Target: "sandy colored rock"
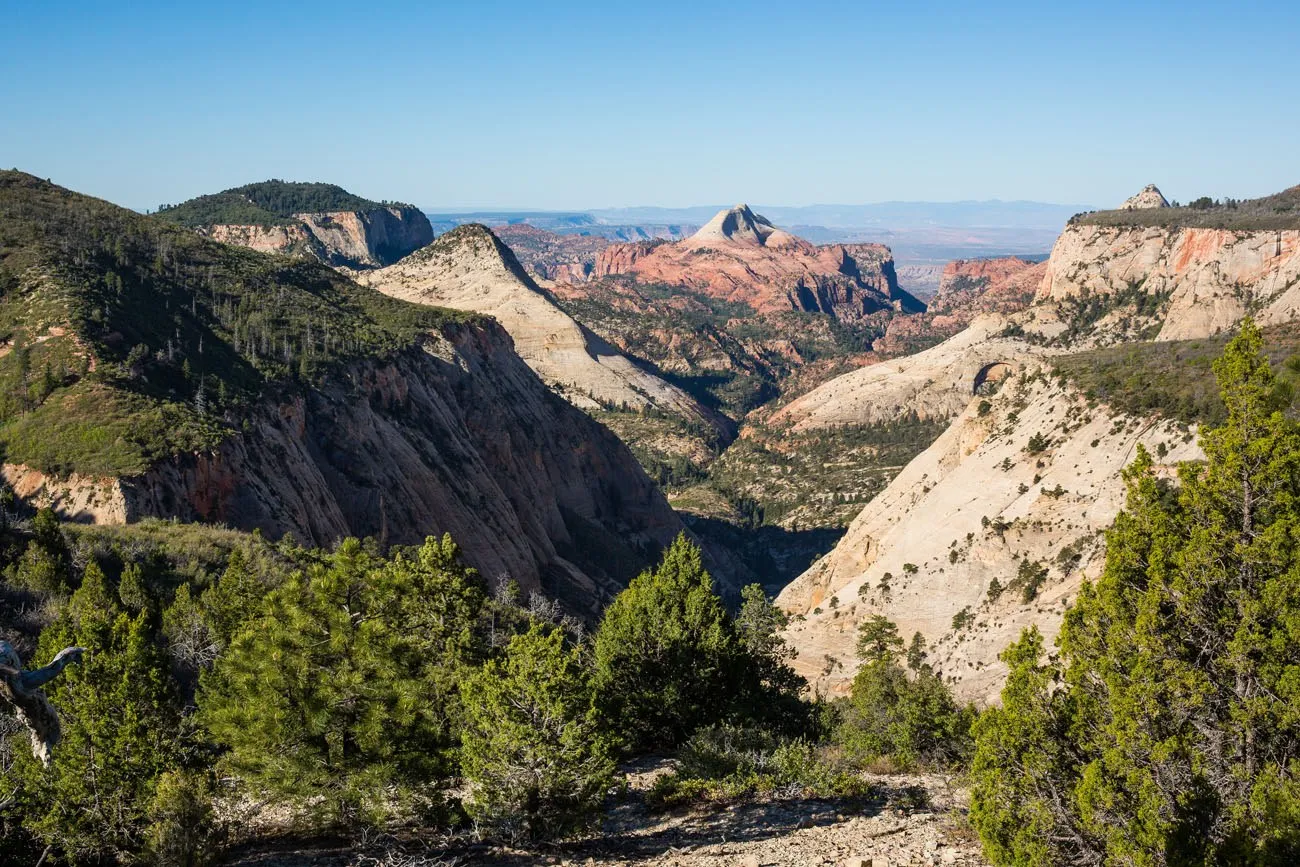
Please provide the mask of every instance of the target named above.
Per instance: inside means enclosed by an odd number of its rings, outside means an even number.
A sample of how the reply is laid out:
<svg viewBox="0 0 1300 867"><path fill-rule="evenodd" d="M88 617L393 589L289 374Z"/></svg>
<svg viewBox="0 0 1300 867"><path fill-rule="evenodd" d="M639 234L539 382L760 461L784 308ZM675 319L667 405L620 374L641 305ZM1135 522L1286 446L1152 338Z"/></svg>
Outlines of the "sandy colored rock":
<svg viewBox="0 0 1300 867"><path fill-rule="evenodd" d="M1139 441L1160 458L1163 472L1171 473L1177 461L1201 457L1194 438L1172 423L1126 417L1089 403L1080 393L1028 366L989 398L974 399L941 437L910 464L858 515L837 547L782 591L777 603L797 616L786 637L799 652L795 667L823 692L844 692L857 667L854 651L858 623L878 612L894 620L904 638L920 632L932 648L930 660L963 700L995 701L1006 671L996 656L1029 625L1037 625L1049 639L1057 633L1064 604L1073 599L1084 574L1096 578L1105 554L1101 534L1123 505L1122 468L1133 460ZM1024 560L1047 569L1047 577L1035 599L1025 604L1014 584ZM954 631L953 617L966 609L975 617L971 626ZM1038 434L1049 444L1040 452L1030 453L1027 443ZM1007 591L990 600L989 584L995 577ZM981 415L980 402L990 403Z"/></svg>
<svg viewBox="0 0 1300 867"><path fill-rule="evenodd" d="M998 337L1007 324L1005 317L991 315L978 318L970 327L944 342L918 354L870 365L832 379L780 409L770 420L773 426L788 425L800 431L884 422L912 412L922 418L947 418L955 416L969 403L979 383L998 378L1042 357L1042 352L1020 340Z"/></svg>
<svg viewBox="0 0 1300 867"><path fill-rule="evenodd" d="M1170 340L1207 337L1233 327L1249 311L1261 326L1289 321L1300 311L1300 230L1244 232L1217 229L1179 228L1106 227L1080 224L1067 226L1053 248L1036 300L1041 305L1083 295L1110 295L1135 289L1167 298L1157 339Z"/></svg>
<svg viewBox="0 0 1300 867"><path fill-rule="evenodd" d="M1165 208L1171 207L1170 205L1156 185L1148 184L1138 193L1127 199L1119 206L1119 210L1131 210Z"/></svg>
<svg viewBox="0 0 1300 867"><path fill-rule="evenodd" d="M209 452L183 454L161 461L143 475L116 479L53 479L24 467L5 466L4 479L32 505L50 504L69 519L98 523L124 523L152 517L217 524L327 547L342 536L375 537L383 544L414 544L448 532L490 583L508 575L525 588L561 598L575 610L595 614L647 562L645 553L667 545L683 526L626 447L611 432L551 393L514 352L510 339L497 323L451 324L391 359L353 362L321 386L252 407L246 427Z"/></svg>
<svg viewBox="0 0 1300 867"><path fill-rule="evenodd" d="M510 335L516 351L543 381L576 405L586 408L613 406L634 409L655 408L695 421L716 422L716 417L685 392L633 364L615 348L568 315L523 270L511 252L485 227L472 224L459 227L391 267L356 274L357 281L403 300L487 314L496 318Z"/></svg>
<svg viewBox="0 0 1300 867"><path fill-rule="evenodd" d="M354 212L348 211L295 214L293 224L266 226L238 225L216 225L200 228L199 233L215 240L252 248L261 252L300 253L313 256L330 265L363 268L377 267L397 261L403 256L433 241L432 228L424 214L415 208L394 206Z"/></svg>

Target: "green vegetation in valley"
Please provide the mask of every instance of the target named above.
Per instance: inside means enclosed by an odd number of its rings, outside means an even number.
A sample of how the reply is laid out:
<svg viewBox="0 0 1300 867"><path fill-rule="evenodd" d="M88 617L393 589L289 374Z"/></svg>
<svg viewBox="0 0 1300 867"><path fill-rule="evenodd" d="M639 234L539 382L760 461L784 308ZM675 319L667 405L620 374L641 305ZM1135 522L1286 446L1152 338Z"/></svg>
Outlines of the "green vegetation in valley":
<svg viewBox="0 0 1300 867"><path fill-rule="evenodd" d="M794 528L845 527L911 460L927 448L947 426L946 420L920 419L910 414L885 423L842 427L805 433L783 432L757 428L731 446L709 467L707 486L723 494L731 502L746 510L753 524L781 524ZM681 496L689 502L689 489Z"/></svg>
<svg viewBox="0 0 1300 867"><path fill-rule="evenodd" d="M347 211L369 211L384 207L413 207L402 203L373 201L355 195L334 184L292 182L269 180L194 198L178 205L160 205L156 213L162 219L190 228L217 225L246 225L269 226L293 224L295 214Z"/></svg>
<svg viewBox="0 0 1300 867"><path fill-rule="evenodd" d="M976 726L972 815L989 858L997 865L1129 864L1294 864L1300 855L1300 721L1295 710L1300 704L1300 586L1296 579L1300 517L1300 426L1277 409L1278 386L1259 331L1248 321L1213 365L1225 407L1222 424L1205 429L1200 439L1208 460L1181 466L1177 488L1157 476L1145 448L1126 472L1127 504L1107 534L1107 562L1097 582L1086 582L1065 617L1057 654L1049 655L1039 631L1030 629L1002 657L1010 669L1000 706L986 711Z"/></svg>
<svg viewBox="0 0 1300 867"><path fill-rule="evenodd" d="M429 330L476 319L470 315L407 304L361 288L323 265L274 257L205 240L184 229L64 189L14 170L0 173L0 442L6 460L58 474L79 473L112 476L137 473L162 456L212 446L246 417L249 406L271 387L308 387L329 372L354 361L384 359L412 346Z"/></svg>
<svg viewBox="0 0 1300 867"><path fill-rule="evenodd" d="M1071 224L1122 227L1202 228L1242 231L1262 231L1300 229L1300 185L1269 196L1247 200L1199 198L1184 206L1179 207L1100 211L1077 215L1071 219Z"/></svg>
<svg viewBox="0 0 1300 867"><path fill-rule="evenodd" d="M582 296L556 299L568 313L629 355L651 367L655 373L680 387L704 403L736 420L787 392L786 380L807 365L829 368L837 361L870 351L873 340L883 335L887 317L880 316L857 325L844 324L829 315L797 312L757 315L748 305L719 299L683 287L636 283L622 277L582 284Z"/></svg>

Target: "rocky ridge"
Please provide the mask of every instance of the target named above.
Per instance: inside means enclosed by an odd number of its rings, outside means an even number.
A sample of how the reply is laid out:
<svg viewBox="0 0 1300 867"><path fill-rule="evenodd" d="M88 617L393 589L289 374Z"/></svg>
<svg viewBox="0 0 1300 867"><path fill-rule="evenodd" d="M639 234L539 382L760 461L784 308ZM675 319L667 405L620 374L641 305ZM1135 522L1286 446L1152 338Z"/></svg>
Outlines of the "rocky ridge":
<svg viewBox="0 0 1300 867"><path fill-rule="evenodd" d="M199 233L218 241L245 246L266 253L301 253L313 256L326 264L356 268L379 267L390 263L433 240L433 231L426 217L418 209L406 207L382 207L370 211L311 213L296 214L294 224L265 226L217 224L198 228Z"/></svg>
<svg viewBox="0 0 1300 867"><path fill-rule="evenodd" d="M1094 404L1072 387L1048 375L1047 366L1033 366L1006 380L995 396L974 399L939 439L904 469L883 492L864 508L835 549L782 591L777 603L797 616L786 637L799 650L796 667L822 690L843 691L854 674L856 627L869 613L882 613L897 623L905 638L919 631L931 647L930 660L963 699L995 702L1006 670L996 657L1027 626L1036 625L1050 638L1057 634L1063 605L1073 598L1084 575L1097 576L1105 552L1101 535L1124 503L1121 472L1143 442L1169 475L1178 461L1200 457L1193 433L1174 422L1128 416Z"/></svg>
<svg viewBox="0 0 1300 867"><path fill-rule="evenodd" d="M1114 342L1125 335L1118 321L1138 296L1148 296L1156 305L1154 339L1171 340L1209 336L1230 328L1249 312L1263 326L1292 320L1300 309L1300 229L1247 232L1229 229L1134 227L1070 224L1055 244L1035 300L1037 307L1058 307L1087 295L1109 300L1118 316L1088 324L1088 336L1099 342Z"/></svg>
<svg viewBox="0 0 1300 867"><path fill-rule="evenodd" d="M985 382L990 384L1042 357L1044 351L1021 340L1001 336L1009 320L992 313L978 318L966 329L938 345L916 354L876 363L831 379L778 410L769 421L773 427L784 426L800 432L887 421L904 414L914 414L921 418L952 418L962 411Z"/></svg>
<svg viewBox="0 0 1300 867"><path fill-rule="evenodd" d="M138 476L118 478L55 477L21 465L4 465L3 477L27 503L52 506L71 521L122 524L153 517L213 523L324 546L344 536L372 536L390 544L410 544L450 532L467 557L491 582L508 575L526 589L557 595L577 610L594 612L683 527L625 447L609 431L549 393L513 351L508 335L493 323L449 326L391 361L358 362L322 387L264 402L250 415L248 427L209 452L175 455Z"/></svg>
<svg viewBox="0 0 1300 867"><path fill-rule="evenodd" d="M433 240L433 229L424 213L411 205L367 200L332 184L290 182L271 180L200 196L178 205L161 206L156 215L164 220L191 228L206 237L266 252L306 255L330 265L357 268L377 267L388 264Z"/></svg>
<svg viewBox="0 0 1300 867"><path fill-rule="evenodd" d="M723 425L721 421L686 393L632 363L615 348L567 314L524 271L512 253L483 225L467 224L439 237L435 242L387 268L355 274L360 283L402 300L487 314L496 318L510 335L517 352L546 383L577 406L589 409L615 407L636 410L655 408L699 423Z"/></svg>

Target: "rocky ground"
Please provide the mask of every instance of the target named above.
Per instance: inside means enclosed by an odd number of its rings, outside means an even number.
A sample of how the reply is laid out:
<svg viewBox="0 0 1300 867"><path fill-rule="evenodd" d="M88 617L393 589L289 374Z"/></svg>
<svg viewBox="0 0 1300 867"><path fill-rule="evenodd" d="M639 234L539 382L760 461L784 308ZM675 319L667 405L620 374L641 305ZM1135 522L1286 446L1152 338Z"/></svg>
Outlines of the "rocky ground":
<svg viewBox="0 0 1300 867"><path fill-rule="evenodd" d="M703 809L655 813L646 808L644 796L655 776L667 769L665 761L630 768L627 791L613 800L599 837L538 849L521 849L453 841L375 840L306 844L290 842L238 852L226 864L241 867L461 867L556 865L579 867L622 867L627 864L666 867L901 867L905 865L986 865L966 818L967 794L954 780L936 775L871 776L881 794L865 802L777 799Z"/></svg>

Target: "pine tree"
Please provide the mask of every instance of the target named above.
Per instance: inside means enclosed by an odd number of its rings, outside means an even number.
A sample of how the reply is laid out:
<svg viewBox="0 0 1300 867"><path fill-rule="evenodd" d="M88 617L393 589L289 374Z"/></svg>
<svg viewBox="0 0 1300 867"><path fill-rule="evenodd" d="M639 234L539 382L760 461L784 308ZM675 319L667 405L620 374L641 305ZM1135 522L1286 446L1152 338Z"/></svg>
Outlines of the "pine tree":
<svg viewBox="0 0 1300 867"><path fill-rule="evenodd" d="M587 826L600 810L614 772L612 745L602 729L577 648L565 649L562 630L540 622L510 641L503 660L493 660L461 685L466 717L463 735L462 772L470 788L465 807L482 832L509 838L547 839L568 835Z"/></svg>
<svg viewBox="0 0 1300 867"><path fill-rule="evenodd" d="M797 652L786 643L782 632L788 623L788 615L770 601L760 585L752 584L742 589L742 605L735 619L735 630L743 655L743 688L745 692L738 710L745 716L770 728L784 729L793 735L808 726L812 708L801 697L808 685L805 679L794 671L790 664Z"/></svg>
<svg viewBox="0 0 1300 867"><path fill-rule="evenodd" d="M885 759L903 770L919 765L950 766L969 756L973 710L958 706L949 689L924 662L924 643L913 642L908 659L920 658L911 675L900 664L903 642L894 623L881 615L872 615L859 626L858 653L863 662L854 679L849 700L841 707L835 738L850 758L862 764Z"/></svg>
<svg viewBox="0 0 1300 867"><path fill-rule="evenodd" d="M1181 466L1176 492L1155 477L1152 460L1143 448L1127 474L1127 505L1107 535L1107 564L1096 585L1085 584L1062 629L1062 664L1041 663L1041 644L1017 650L1002 709L980 723L976 763L975 821L997 863L1132 864L1232 863L1292 864L1300 853L1300 429L1276 410L1275 385L1258 330L1248 320L1215 366L1228 416L1223 426L1202 432L1206 462ZM1013 728L1041 732L1041 743L1019 738ZM1042 832L1034 843L1026 826Z"/></svg>
<svg viewBox="0 0 1300 867"><path fill-rule="evenodd" d="M55 749L52 766L47 769L28 756L15 767L25 825L31 832L72 861L131 856L140 849L147 824L147 813L158 779L176 760L178 729L172 690L143 613L133 617L121 610L98 566L92 560L61 618L42 632L37 657L50 658L61 647L77 645L87 648L82 664L68 669L46 689L61 719L63 740Z"/></svg>
<svg viewBox="0 0 1300 867"><path fill-rule="evenodd" d="M883 615L873 613L859 625L856 651L859 658L868 664L878 662L892 662L897 659L904 645L895 624Z"/></svg>
<svg viewBox="0 0 1300 867"><path fill-rule="evenodd" d="M458 708L455 685L475 656L473 629L485 595L476 575L458 564L456 548L448 539L430 540L411 556L400 554L391 562L381 559L354 539L343 542L335 553L295 575L268 595L260 615L238 633L212 670L201 677L200 716L216 741L229 749L225 764L257 790L344 822L383 816L401 795L433 799L438 785L450 772Z"/></svg>
<svg viewBox="0 0 1300 867"><path fill-rule="evenodd" d="M152 600L143 578L143 571L137 563L130 563L125 566L119 579L118 594L121 604L132 614L151 609Z"/></svg>
<svg viewBox="0 0 1300 867"><path fill-rule="evenodd" d="M594 684L603 714L634 749L681 744L700 724L716 722L734 709L743 687L742 656L734 630L719 597L714 593L710 574L703 568L700 551L682 534L671 544L658 568L641 574L608 606L594 640Z"/></svg>

